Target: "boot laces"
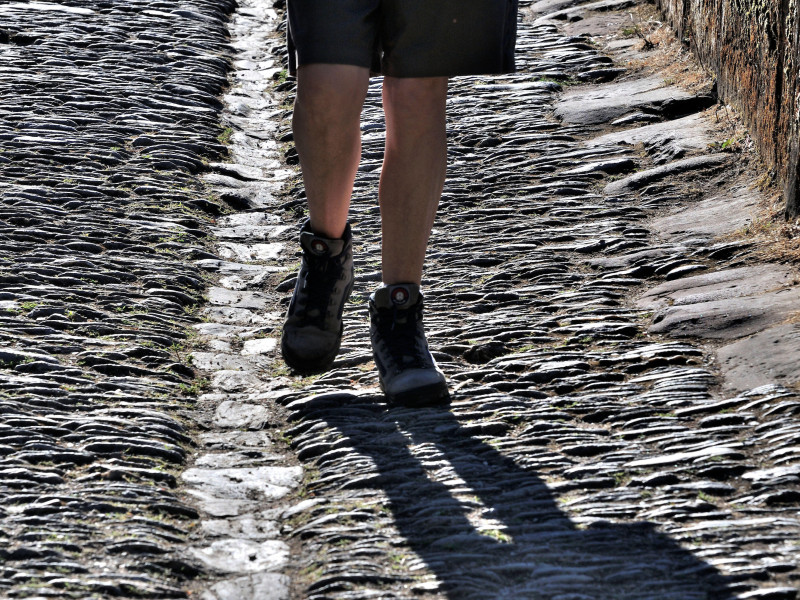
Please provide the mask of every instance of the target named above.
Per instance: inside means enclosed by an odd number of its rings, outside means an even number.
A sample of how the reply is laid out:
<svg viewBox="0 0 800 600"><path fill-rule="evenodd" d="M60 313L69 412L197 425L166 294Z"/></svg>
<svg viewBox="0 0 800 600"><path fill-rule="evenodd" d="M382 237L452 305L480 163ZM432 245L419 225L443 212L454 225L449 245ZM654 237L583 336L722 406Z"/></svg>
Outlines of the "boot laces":
<svg viewBox="0 0 800 600"><path fill-rule="evenodd" d="M424 368L428 366L424 353L420 351L418 343L418 329L417 324L421 314L421 305L405 309L399 309L395 307L378 310L378 318L377 327L379 335L391 358L398 367L403 369L416 368Z"/></svg>
<svg viewBox="0 0 800 600"><path fill-rule="evenodd" d="M307 255L305 259L308 270L304 283L303 292L306 300L298 312L311 322L322 328L327 315L330 301L334 293L335 287L341 276L342 268L337 259L326 256Z"/></svg>

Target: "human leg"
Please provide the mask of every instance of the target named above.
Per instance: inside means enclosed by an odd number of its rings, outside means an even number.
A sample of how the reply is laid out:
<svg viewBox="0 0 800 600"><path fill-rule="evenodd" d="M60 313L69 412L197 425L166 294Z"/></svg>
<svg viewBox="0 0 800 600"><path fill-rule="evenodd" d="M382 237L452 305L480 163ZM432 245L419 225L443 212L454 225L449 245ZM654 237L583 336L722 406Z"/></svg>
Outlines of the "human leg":
<svg viewBox="0 0 800 600"><path fill-rule="evenodd" d="M302 67L298 73L298 89L293 122L295 138L308 199L310 218L301 231L300 240L303 256L283 331L281 345L284 359L289 366L300 372L317 372L325 370L330 366L339 350L343 328L342 312L353 286L352 242L347 219L353 183L360 158L360 112L366 93L369 73L367 69L348 65L313 64Z"/></svg>
<svg viewBox="0 0 800 600"><path fill-rule="evenodd" d="M371 341L381 387L390 401L401 405L418 406L441 403L449 398L445 377L438 368L429 350L423 326L423 298L419 288L426 247L443 187L446 167L445 111L447 87L447 78L403 79L388 77L384 80L384 108L387 122L386 147L379 191L382 227L382 261L384 286L373 292L369 301Z"/></svg>
<svg viewBox="0 0 800 600"><path fill-rule="evenodd" d="M447 78L404 78L386 77L384 81L383 98L387 129L385 154L379 189L382 229L382 259L383 281L388 284L401 283L420 283L426 247L443 188L446 168L446 110Z"/></svg>
<svg viewBox="0 0 800 600"><path fill-rule="evenodd" d="M340 238L345 228L353 185L361 155L360 114L367 91L369 76L368 69L351 65L312 64L299 68L297 92L293 120L294 141L298 152L309 208L311 228L315 233L331 238Z"/></svg>

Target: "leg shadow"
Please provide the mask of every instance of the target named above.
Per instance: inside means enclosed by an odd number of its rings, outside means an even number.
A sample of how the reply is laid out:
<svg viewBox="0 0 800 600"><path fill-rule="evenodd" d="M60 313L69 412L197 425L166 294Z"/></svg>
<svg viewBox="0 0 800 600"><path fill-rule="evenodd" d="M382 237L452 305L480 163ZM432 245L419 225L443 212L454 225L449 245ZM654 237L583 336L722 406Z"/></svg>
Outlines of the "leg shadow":
<svg viewBox="0 0 800 600"><path fill-rule="evenodd" d="M715 568L699 559L647 522L624 524L611 523L580 529L559 508L557 500L541 478L480 439L447 409L412 410L382 406L380 397L360 397L350 394L330 394L292 403L295 419L321 422L338 432L355 452L374 461L378 476L350 482L348 488L366 487L384 490L397 527L412 549L436 575L446 596L453 600L503 598L549 600L719 600L732 597L727 580Z"/></svg>

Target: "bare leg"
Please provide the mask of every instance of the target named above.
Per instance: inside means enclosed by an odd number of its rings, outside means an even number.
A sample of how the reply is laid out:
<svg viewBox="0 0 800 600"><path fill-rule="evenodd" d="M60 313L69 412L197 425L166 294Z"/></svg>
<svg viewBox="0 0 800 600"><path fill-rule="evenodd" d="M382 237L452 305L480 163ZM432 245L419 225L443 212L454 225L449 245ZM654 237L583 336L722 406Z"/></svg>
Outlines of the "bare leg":
<svg viewBox="0 0 800 600"><path fill-rule="evenodd" d="M382 225L382 266L384 283L420 283L427 244L444 184L447 158L446 145L446 112L447 78L401 78L385 77L383 87L383 101L387 124L386 147L379 191Z"/></svg>
<svg viewBox="0 0 800 600"><path fill-rule="evenodd" d="M312 231L320 235L331 238L341 238L346 223L354 181L361 155L360 117L368 86L369 72L366 68L348 65L313 64L301 67L298 71L298 83L293 120L294 139L299 156L309 207Z"/></svg>

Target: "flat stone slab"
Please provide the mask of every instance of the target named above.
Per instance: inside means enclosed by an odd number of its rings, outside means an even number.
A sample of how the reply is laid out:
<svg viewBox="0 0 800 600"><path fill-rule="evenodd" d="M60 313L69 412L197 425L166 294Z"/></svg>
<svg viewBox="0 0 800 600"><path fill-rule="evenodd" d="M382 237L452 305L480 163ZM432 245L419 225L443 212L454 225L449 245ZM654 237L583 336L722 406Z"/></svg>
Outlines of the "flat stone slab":
<svg viewBox="0 0 800 600"><path fill-rule="evenodd" d="M204 316L218 324L226 325L228 324L249 325L261 325L270 323L271 319L267 317L272 313L264 314L241 308L235 308L224 306L209 306L203 312Z"/></svg>
<svg viewBox="0 0 800 600"><path fill-rule="evenodd" d="M199 437L205 447L212 448L221 448L228 449L233 447L248 448L256 449L260 451L265 451L270 449L273 443L269 432L265 431L215 431L202 434Z"/></svg>
<svg viewBox="0 0 800 600"><path fill-rule="evenodd" d="M259 338L245 341L241 354L244 356L250 356L266 354L274 352L277 346L277 338Z"/></svg>
<svg viewBox="0 0 800 600"><path fill-rule="evenodd" d="M266 502L282 498L298 485L302 477L302 467L262 467L220 469L196 468L188 469L180 477L187 486L187 492L197 500L200 507L207 513L215 517L236 516L241 514L254 506L262 506Z"/></svg>
<svg viewBox="0 0 800 600"><path fill-rule="evenodd" d="M254 212L239 212L224 216L218 219L217 223L219 227L223 228L243 226L270 226L274 228L277 233L285 230L289 227L281 224L280 219L273 215L260 211Z"/></svg>
<svg viewBox="0 0 800 600"><path fill-rule="evenodd" d="M724 346L717 351L717 363L724 374L723 387L738 392L777 382L784 385L791 385L800 382L800 372L798 368L800 361L800 324L794 323L780 325L767 329L752 336Z"/></svg>
<svg viewBox="0 0 800 600"><path fill-rule="evenodd" d="M676 144L680 148L686 151L694 150L699 151L707 149L709 144L715 141L710 129L708 120L702 113L696 113L688 116L673 120L661 122L602 135L587 141L587 145L592 147L608 145L623 144L633 145L640 144L655 146L662 146L666 144Z"/></svg>
<svg viewBox="0 0 800 600"><path fill-rule="evenodd" d="M284 457L279 454L260 452L254 452L250 449L243 449L235 452L212 452L198 456L193 465L197 468L211 468L215 469L224 468L237 468L276 464Z"/></svg>
<svg viewBox="0 0 800 600"><path fill-rule="evenodd" d="M797 311L800 289L795 288L796 275L791 269L779 265L765 264L714 272L667 282L648 291L636 303L642 308L657 309L650 332L665 334L675 337L694 337L731 340L754 334L767 327L778 324Z"/></svg>
<svg viewBox="0 0 800 600"><path fill-rule="evenodd" d="M260 241L274 238L291 227L281 224L279 219L262 211L257 212L249 212L237 213L220 218L216 228L212 228L213 233L219 238L224 240L237 238L249 241Z"/></svg>
<svg viewBox="0 0 800 600"><path fill-rule="evenodd" d="M759 204L759 193L749 188L736 188L724 194L704 199L700 202L666 216L652 220L652 227L663 236L680 239L700 236L717 237L732 233L752 223Z"/></svg>
<svg viewBox="0 0 800 600"><path fill-rule="evenodd" d="M211 322L205 322L194 325L193 328L202 336L210 338L221 338L228 339L247 331L247 327Z"/></svg>
<svg viewBox="0 0 800 600"><path fill-rule="evenodd" d="M265 308L267 303L267 296L258 292L234 291L221 287L211 287L208 292L208 300L211 305L220 305L233 308L258 309L257 310Z"/></svg>
<svg viewBox="0 0 800 600"><path fill-rule="evenodd" d="M213 537L223 537L261 541L268 539L277 539L281 536L279 524L276 520L277 515L271 513L262 513L246 514L239 518L227 519L211 519L202 521L201 525L204 532Z"/></svg>
<svg viewBox="0 0 800 600"><path fill-rule="evenodd" d="M240 430L258 430L263 429L270 419L270 411L267 406L258 404L228 400L221 403L217 408L214 419L214 425L223 428L234 428Z"/></svg>
<svg viewBox="0 0 800 600"><path fill-rule="evenodd" d="M220 244L218 253L220 257L227 259L243 261L260 261L273 260L277 259L284 248L284 244L280 243L250 244L242 244L230 242L225 242Z"/></svg>
<svg viewBox="0 0 800 600"><path fill-rule="evenodd" d="M212 386L219 391L227 393L234 392L251 392L265 390L269 388L269 383L251 372L245 371L225 370L215 371L212 377Z"/></svg>
<svg viewBox="0 0 800 600"><path fill-rule="evenodd" d="M683 159L640 172L625 178L612 182L605 187L604 193L610 196L629 193L633 192L657 181L676 176L689 171L713 168L719 168L731 161L731 155L722 153L700 156Z"/></svg>
<svg viewBox="0 0 800 600"><path fill-rule="evenodd" d="M235 498L251 498L255 499L254 492L265 498L276 498L281 497L298 484L302 476L302 467L263 467L220 469L192 468L185 471L181 476L186 483L197 489L219 492L220 497Z"/></svg>
<svg viewBox="0 0 800 600"><path fill-rule="evenodd" d="M778 324L797 312L800 305L800 289L786 289L754 296L734 297L721 300L674 306L657 312L649 331L653 333L664 334L674 337L695 337L712 339L731 340L753 334L769 326Z"/></svg>
<svg viewBox="0 0 800 600"><path fill-rule="evenodd" d="M566 123L586 125L608 123L638 108L658 105L670 100L689 98L693 95L677 87L665 85L663 77L657 75L641 79L614 83L566 92L555 108L555 115Z"/></svg>
<svg viewBox="0 0 800 600"><path fill-rule="evenodd" d="M218 572L233 573L258 573L266 571L274 571L285 567L288 561L289 547L282 541L270 540L260 543L249 540L235 539L217 540L205 548L192 550L192 554L208 567ZM250 596L254 598L261 596Z"/></svg>
<svg viewBox="0 0 800 600"><path fill-rule="evenodd" d="M684 306L756 295L784 289L796 283L796 275L791 268L775 264L764 264L717 271L665 282L645 292L637 301L638 306L649 309Z"/></svg>
<svg viewBox="0 0 800 600"><path fill-rule="evenodd" d="M193 366L206 371L216 371L222 369L240 371L249 370L254 368L254 364L248 359L238 355L214 352L194 352L190 355Z"/></svg>
<svg viewBox="0 0 800 600"><path fill-rule="evenodd" d="M204 592L201 596L201 600L241 600L249 598L263 600L288 600L289 594L290 579L284 575L266 572L268 573L257 573L233 579L223 581L216 584L209 590Z"/></svg>

